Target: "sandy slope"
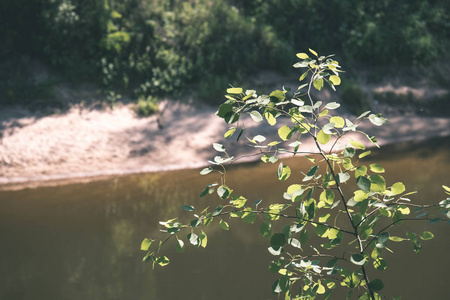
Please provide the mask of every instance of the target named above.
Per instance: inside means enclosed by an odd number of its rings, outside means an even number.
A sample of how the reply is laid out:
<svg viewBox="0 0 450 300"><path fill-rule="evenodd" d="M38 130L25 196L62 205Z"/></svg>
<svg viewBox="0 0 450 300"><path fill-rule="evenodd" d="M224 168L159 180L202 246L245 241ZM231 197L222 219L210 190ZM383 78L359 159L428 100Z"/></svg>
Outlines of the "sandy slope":
<svg viewBox="0 0 450 300"><path fill-rule="evenodd" d="M158 128L156 116L145 118L137 118L129 106L118 106L113 109L91 110L75 107L63 114L56 114L44 116L21 109L3 109L0 113L0 185L4 187L13 183L40 181L54 179L80 178L104 175L199 167L207 164L207 160L213 158L216 153L211 146L213 142L223 143L237 154L247 153L251 148L236 143L234 139L226 142L222 135L227 129L228 125L214 115L216 108L201 104L190 104L166 101L162 118L164 125L163 129ZM428 137L450 135L450 118L392 117L389 123L379 128L367 125L370 133L377 136L381 145L399 140L423 139ZM257 134L262 134L273 140L277 138L277 130L263 123L256 132L256 124L249 119L245 123L246 129L243 135L251 137ZM301 149L309 152L315 148L311 140L305 140ZM283 125L282 120L276 127ZM361 137L351 136L357 140ZM247 140L242 137L241 142Z"/></svg>

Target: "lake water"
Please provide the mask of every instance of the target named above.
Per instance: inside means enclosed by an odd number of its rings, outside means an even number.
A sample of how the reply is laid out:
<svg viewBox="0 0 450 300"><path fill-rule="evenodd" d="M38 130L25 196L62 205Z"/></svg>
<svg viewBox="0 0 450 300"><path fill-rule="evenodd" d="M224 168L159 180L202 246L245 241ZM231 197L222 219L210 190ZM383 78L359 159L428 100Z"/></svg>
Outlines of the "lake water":
<svg viewBox="0 0 450 300"><path fill-rule="evenodd" d="M244 224L237 229L235 221L230 221L230 231L223 231L217 225L206 228L208 247L202 250L187 246L186 253L178 254L170 243L165 253L172 259L168 267L152 269L151 264L141 262L144 252L139 250L143 237L159 237L158 221L184 214L179 206L192 203L195 207L217 206L219 202L215 197L198 198L199 193L212 179L211 175L201 177L196 169L178 171L125 176L83 183L0 192L0 299L22 300L101 299L277 299L269 290L276 276L268 272L268 264L274 258L267 252L268 240L259 236L259 226ZM394 253L387 255L388 269L383 272L371 270L370 276L382 278L385 283L384 292L389 295L403 294L405 299L448 299L450 293L448 288L450 263L450 226L444 222L433 225L423 222L403 225L416 231L431 230L437 238L423 243L423 252L418 256L414 254L409 243L391 243ZM419 194L412 196L420 203L428 203L446 198L440 185L450 185L450 138L445 138L412 145L411 151L405 152L406 146L386 147L365 161L381 163L387 171L385 178L391 183L403 181L409 190L420 190ZM252 163L236 166L230 171L228 185L252 201L262 198L263 202L281 198L287 185L294 183L294 175L286 183L279 184L275 174L277 165ZM285 162L306 172L311 165L303 159L290 159ZM337 294L330 299L343 299L342 295Z"/></svg>

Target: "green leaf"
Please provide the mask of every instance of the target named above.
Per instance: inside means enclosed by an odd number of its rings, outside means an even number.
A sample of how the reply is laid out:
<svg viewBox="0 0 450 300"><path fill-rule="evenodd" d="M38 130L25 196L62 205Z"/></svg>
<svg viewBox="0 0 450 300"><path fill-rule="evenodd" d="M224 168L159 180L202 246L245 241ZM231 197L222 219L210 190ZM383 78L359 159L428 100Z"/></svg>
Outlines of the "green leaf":
<svg viewBox="0 0 450 300"><path fill-rule="evenodd" d="M259 122L263 121L263 118L261 114L257 111L253 111L249 113L254 122Z"/></svg>
<svg viewBox="0 0 450 300"><path fill-rule="evenodd" d="M233 106L231 104L227 103L222 103L224 104L220 105L218 110L215 114L222 118L226 118L224 117L229 113L233 112Z"/></svg>
<svg viewBox="0 0 450 300"><path fill-rule="evenodd" d="M274 126L276 123L276 119L273 115L273 114L269 112L265 112L267 113L264 113L264 116L269 124L272 126Z"/></svg>
<svg viewBox="0 0 450 300"><path fill-rule="evenodd" d="M300 241L302 245L306 245L309 239L309 232L307 230L303 230L300 234Z"/></svg>
<svg viewBox="0 0 450 300"><path fill-rule="evenodd" d="M365 150L365 146L361 143L357 141L350 141L350 144L356 148L358 149Z"/></svg>
<svg viewBox="0 0 450 300"><path fill-rule="evenodd" d="M383 282L379 279L374 279L370 281L369 286L372 290L377 291L381 291L384 287L384 286Z"/></svg>
<svg viewBox="0 0 450 300"><path fill-rule="evenodd" d="M324 190L320 195L319 201L324 201L326 204L331 205L334 203L335 195L331 190Z"/></svg>
<svg viewBox="0 0 450 300"><path fill-rule="evenodd" d="M308 50L313 54L318 57L318 55L314 50L310 49Z"/></svg>
<svg viewBox="0 0 450 300"><path fill-rule="evenodd" d="M200 175L206 175L212 172L213 170L213 168L212 167L208 167L206 168L205 168L200 171Z"/></svg>
<svg viewBox="0 0 450 300"><path fill-rule="evenodd" d="M221 152L225 152L225 147L221 144L217 143L213 143L213 147L216 151Z"/></svg>
<svg viewBox="0 0 450 300"><path fill-rule="evenodd" d="M354 148L350 147L346 147L342 153L344 156L350 158L354 156L356 152Z"/></svg>
<svg viewBox="0 0 450 300"><path fill-rule="evenodd" d="M241 196L239 197L235 197L232 201L233 206L237 208L241 208L244 207L247 201L247 199Z"/></svg>
<svg viewBox="0 0 450 300"><path fill-rule="evenodd" d="M247 223L252 224L255 222L256 218L256 213L251 212L248 212L244 213L242 217L243 221Z"/></svg>
<svg viewBox="0 0 450 300"><path fill-rule="evenodd" d="M186 211L193 211L196 209L192 206L188 205L182 205L182 209Z"/></svg>
<svg viewBox="0 0 450 300"><path fill-rule="evenodd" d="M221 228L225 230L229 230L229 226L228 223L222 220L220 220L219 224Z"/></svg>
<svg viewBox="0 0 450 300"><path fill-rule="evenodd" d="M290 177L291 173L291 169L287 166L283 166L283 165L284 164L280 163L277 174L278 180L283 181L284 181Z"/></svg>
<svg viewBox="0 0 450 300"><path fill-rule="evenodd" d="M406 239L396 236L391 236L390 235L389 240L396 242L400 242Z"/></svg>
<svg viewBox="0 0 450 300"><path fill-rule="evenodd" d="M335 123L335 127L338 128L343 128L345 126L345 122L343 118L338 116L333 116L335 117L331 117L329 121L331 122L329 123Z"/></svg>
<svg viewBox="0 0 450 300"><path fill-rule="evenodd" d="M165 266L169 264L170 260L165 256L163 256L159 257L156 261L156 263L157 263L161 266Z"/></svg>
<svg viewBox="0 0 450 300"><path fill-rule="evenodd" d="M243 93L243 89L241 88L229 88L228 90L227 88L227 93L230 94L239 94Z"/></svg>
<svg viewBox="0 0 450 300"><path fill-rule="evenodd" d="M335 75L331 75L329 78L329 79L333 84L334 85L340 85L341 83L341 81L340 77Z"/></svg>
<svg viewBox="0 0 450 300"><path fill-rule="evenodd" d="M203 222L199 219L195 219L190 222L191 227L196 227L198 226Z"/></svg>
<svg viewBox="0 0 450 300"><path fill-rule="evenodd" d="M273 234L270 241L271 247L276 250L282 247L286 244L286 238L284 234L280 233L275 233L277 234Z"/></svg>
<svg viewBox="0 0 450 300"><path fill-rule="evenodd" d="M231 191L227 186L223 185L221 186L217 189L217 193L219 196L221 198L225 200L226 199L230 196L231 192Z"/></svg>
<svg viewBox="0 0 450 300"><path fill-rule="evenodd" d="M357 179L357 185L362 191L367 192L370 190L371 182L369 179L363 176L359 176Z"/></svg>
<svg viewBox="0 0 450 300"><path fill-rule="evenodd" d="M227 138L233 135L236 130L236 129L235 127L231 127L224 135L225 138Z"/></svg>
<svg viewBox="0 0 450 300"><path fill-rule="evenodd" d="M330 110L336 109L340 107L340 104L336 102L331 102L325 105L326 110L327 109L331 109ZM339 118L341 117L337 117L335 118ZM334 122L332 121L330 120L330 122Z"/></svg>
<svg viewBox="0 0 450 300"><path fill-rule="evenodd" d="M306 177L301 181L308 181L312 179L315 175L317 172L319 168L319 166L315 166L311 167L307 174L306 173Z"/></svg>
<svg viewBox="0 0 450 300"><path fill-rule="evenodd" d="M268 238L271 236L272 230L272 226L270 222L262 222L260 226L260 232L263 237Z"/></svg>
<svg viewBox="0 0 450 300"><path fill-rule="evenodd" d="M218 205L212 214L213 217L218 215L222 212L223 208L222 204L221 206L220 204L219 207Z"/></svg>
<svg viewBox="0 0 450 300"><path fill-rule="evenodd" d="M320 91L323 87L323 85L324 83L322 78L318 79L313 82L313 84L316 89Z"/></svg>
<svg viewBox="0 0 450 300"><path fill-rule="evenodd" d="M369 151L364 152L359 155L359 156L357 157L362 158L371 154L371 153L370 149Z"/></svg>
<svg viewBox="0 0 450 300"><path fill-rule="evenodd" d="M284 141L288 140L291 132L291 129L287 126L285 125L278 129L278 134L280 138Z"/></svg>
<svg viewBox="0 0 450 300"><path fill-rule="evenodd" d="M403 193L405 191L405 187L403 183L402 182L399 182L395 183L391 188L391 192L394 194L392 195L397 195Z"/></svg>
<svg viewBox="0 0 450 300"><path fill-rule="evenodd" d="M330 141L331 135L329 134L324 133L323 129L322 131L321 129L317 135L317 140L320 144L324 145L328 143Z"/></svg>
<svg viewBox="0 0 450 300"><path fill-rule="evenodd" d="M148 251L151 246L151 245L153 241L153 240L146 238L142 241L141 246L141 250L144 251Z"/></svg>
<svg viewBox="0 0 450 300"><path fill-rule="evenodd" d="M306 78L306 77L309 72L309 70L305 72L300 76L299 81L301 81Z"/></svg>
<svg viewBox="0 0 450 300"><path fill-rule="evenodd" d="M352 256L351 254L350 260L353 264L358 265L364 265L364 264L366 261L365 257L363 256L365 255L359 254L353 254Z"/></svg>
<svg viewBox="0 0 450 300"><path fill-rule="evenodd" d="M360 166L355 169L355 177L357 178L361 176L365 176L367 172L367 167L363 165Z"/></svg>
<svg viewBox="0 0 450 300"><path fill-rule="evenodd" d="M199 246L198 234L197 236L196 234L192 232L187 235L187 237L189 241L189 243L190 243L195 246Z"/></svg>
<svg viewBox="0 0 450 300"><path fill-rule="evenodd" d="M386 189L386 184L385 179L381 176L376 174L372 174L369 178L371 183L370 190L374 192L384 192Z"/></svg>
<svg viewBox="0 0 450 300"><path fill-rule="evenodd" d="M335 124L333 123L327 123L329 124L325 124L322 128L323 132L326 134L330 134L330 135L334 133L331 130L335 128Z"/></svg>
<svg viewBox="0 0 450 300"><path fill-rule="evenodd" d="M350 179L350 175L349 174L345 172L340 172L342 173L338 173L337 176L339 180L339 183L344 183Z"/></svg>
<svg viewBox="0 0 450 300"><path fill-rule="evenodd" d="M378 235L376 245L377 248L382 248L386 247L386 242L389 238L389 236L390 236L388 232L382 232L382 233Z"/></svg>
<svg viewBox="0 0 450 300"><path fill-rule="evenodd" d="M305 59L309 58L308 54L304 53L297 53L296 56L301 59Z"/></svg>
<svg viewBox="0 0 450 300"><path fill-rule="evenodd" d="M284 101L285 97L285 92L284 92L280 90L274 90L269 96L272 101L276 102L280 102Z"/></svg>
<svg viewBox="0 0 450 300"><path fill-rule="evenodd" d="M200 236L199 235L200 245L201 247L206 248L207 244L207 236L202 229Z"/></svg>
<svg viewBox="0 0 450 300"><path fill-rule="evenodd" d="M176 250L181 253L184 252L185 248L184 243L183 241L178 239L177 242L176 246Z"/></svg>
<svg viewBox="0 0 450 300"><path fill-rule="evenodd" d="M261 135L257 135L252 139L256 142L261 143L265 141L266 139L267 138Z"/></svg>
<svg viewBox="0 0 450 300"><path fill-rule="evenodd" d="M384 173L385 171L385 170L381 165L374 163L375 164L370 164L369 166L371 171L375 173Z"/></svg>
<svg viewBox="0 0 450 300"><path fill-rule="evenodd" d="M423 240L430 240L434 238L434 237L433 233L432 233L428 231L424 231L421 235L420 233L420 238Z"/></svg>
<svg viewBox="0 0 450 300"><path fill-rule="evenodd" d="M380 126L388 122L389 121L385 118L381 117L381 114L375 115L376 114L371 114L370 116L369 114L369 119L374 125L379 126Z"/></svg>

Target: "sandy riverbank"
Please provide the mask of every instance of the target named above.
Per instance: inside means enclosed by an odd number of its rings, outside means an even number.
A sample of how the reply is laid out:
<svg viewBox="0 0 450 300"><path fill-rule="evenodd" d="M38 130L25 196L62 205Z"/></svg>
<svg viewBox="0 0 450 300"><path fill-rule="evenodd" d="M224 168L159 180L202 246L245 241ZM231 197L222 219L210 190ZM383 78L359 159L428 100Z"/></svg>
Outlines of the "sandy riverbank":
<svg viewBox="0 0 450 300"><path fill-rule="evenodd" d="M213 142L223 143L237 154L247 153L251 148L234 141L225 141L223 134L227 129L227 125L215 115L216 108L204 104L164 101L163 128L159 129L156 117L138 118L129 105L119 105L112 109L89 109L78 106L74 106L66 112L58 114L42 115L18 108L8 108L0 111L0 185L4 187L14 184L83 178L121 174L200 167L208 164L207 160L213 158L216 153L211 146ZM378 138L380 145L399 141L424 139L433 137L450 135L450 118L423 117L419 115L413 116L397 116L389 119L389 123L381 127L372 127L370 123L362 126ZM245 135L252 137L257 134L262 134L269 138L277 139L277 129L264 124L258 127L249 119L246 123ZM312 140L304 140L302 150L308 151L314 148ZM349 137L359 139L354 134ZM279 121L278 127L284 125Z"/></svg>

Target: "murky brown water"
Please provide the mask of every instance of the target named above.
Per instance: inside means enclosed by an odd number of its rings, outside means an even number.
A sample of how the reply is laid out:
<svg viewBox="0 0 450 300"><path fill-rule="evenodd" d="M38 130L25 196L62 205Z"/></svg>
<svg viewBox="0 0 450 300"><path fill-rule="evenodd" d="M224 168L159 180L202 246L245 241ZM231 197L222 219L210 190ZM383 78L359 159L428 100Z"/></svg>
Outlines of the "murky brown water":
<svg viewBox="0 0 450 300"><path fill-rule="evenodd" d="M185 253L179 255L171 244L166 250L172 262L165 268L152 269L150 264L140 263L144 253L138 250L143 237L158 237L158 222L182 214L181 205L189 203L199 207L219 204L215 197L198 199L199 193L212 178L198 175L198 169L128 176L87 183L0 192L0 299L20 300L25 299L47 300L74 299L259 299L277 299L269 290L276 277L268 272L268 264L273 258L267 251L268 241L259 236L259 227L246 224L238 228L230 221L231 230L226 232L215 226L207 227L208 246L205 250L188 247ZM450 225L443 222L439 224L417 223L405 225L414 227L418 231L429 229L436 235L435 239L425 242L422 254L417 257L406 243L393 244L395 253L388 255L388 268L385 272L372 271L372 276L383 278L385 285L384 292L389 295L403 294L405 299L447 299L450 263ZM412 151L404 152L404 148L386 147L370 159L385 166L387 180L392 183L403 181L409 190L421 190L414 198L423 203L445 198L441 188L442 183L450 186L450 139L446 138L412 146ZM262 198L264 202L280 198L290 181L280 185L275 177L277 165L247 164L234 167L228 183L238 193L252 200ZM299 165L306 172L311 165L302 160L289 160L290 165ZM343 299L338 293L331 299Z"/></svg>

